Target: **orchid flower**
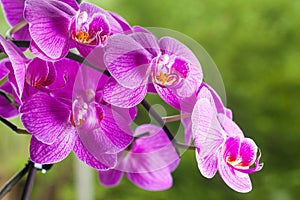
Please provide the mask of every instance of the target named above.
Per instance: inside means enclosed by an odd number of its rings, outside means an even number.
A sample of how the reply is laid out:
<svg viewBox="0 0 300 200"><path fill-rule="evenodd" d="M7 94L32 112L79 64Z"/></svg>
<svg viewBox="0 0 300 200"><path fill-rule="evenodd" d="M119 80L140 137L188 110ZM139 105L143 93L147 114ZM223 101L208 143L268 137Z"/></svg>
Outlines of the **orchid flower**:
<svg viewBox="0 0 300 200"><path fill-rule="evenodd" d="M217 107L214 102L214 99L210 91L206 88L202 88L199 93L200 97L196 104L192 114L192 128L194 140L194 144L196 147L196 156L200 172L204 177L211 178L218 172L227 185L238 192L249 192L252 188L251 180L248 174L261 170L264 164L259 164L260 154L257 158L256 156L258 149L256 145L252 139L244 137L243 133L237 125L227 116L223 113L217 113ZM250 167L255 164L254 168Z"/></svg>
<svg viewBox="0 0 300 200"><path fill-rule="evenodd" d="M200 85L202 81L202 75L201 66L194 54L184 45L178 41L170 37L163 37L158 41L150 32L140 31L128 35L120 34L109 37L105 50L104 60L108 70L114 79L110 81L105 89L104 99L114 105L122 107L131 107L136 105L142 101L148 91L153 90L158 93L163 100L178 109L181 109L181 100L195 96L196 90Z"/></svg>
<svg viewBox="0 0 300 200"><path fill-rule="evenodd" d="M74 0L56 1L58 0L26 0L25 3L24 16L29 25L29 31L32 38L31 51L38 57L48 60L56 60L65 57L70 48L76 47L83 56L87 56L95 46L103 46L108 36L123 31L122 27L125 27L125 22L121 19L117 21L117 15L112 16L109 12L102 9L92 4L86 3L82 3L78 6ZM118 21L122 22L121 26Z"/></svg>
<svg viewBox="0 0 300 200"><path fill-rule="evenodd" d="M124 173L125 173L128 179L136 185L146 190L155 191L169 189L172 185L172 179L171 172L175 170L179 162L179 157L174 147L162 129L154 125L149 124L145 124L138 127L137 128L134 135L138 137L125 157L120 156L118 165L115 169L111 169L107 171L98 171L100 183L108 187L112 187L118 185Z"/></svg>

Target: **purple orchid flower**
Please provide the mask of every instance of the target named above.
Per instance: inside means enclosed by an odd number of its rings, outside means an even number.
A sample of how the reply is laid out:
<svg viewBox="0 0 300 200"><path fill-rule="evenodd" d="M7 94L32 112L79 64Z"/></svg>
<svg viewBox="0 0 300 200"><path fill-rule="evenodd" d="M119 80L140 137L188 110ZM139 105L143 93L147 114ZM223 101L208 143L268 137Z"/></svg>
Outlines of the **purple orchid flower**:
<svg viewBox="0 0 300 200"><path fill-rule="evenodd" d="M196 147L196 156L199 169L202 175L208 178L212 178L216 173L218 171L220 175L227 185L238 192L249 192L252 188L251 180L248 174L256 172L262 169L263 164L259 164L260 156L256 157L258 149L255 143L252 139L244 137L243 133L237 125L227 116L223 113L218 113L213 96L207 88L202 88L199 93L200 97L196 104L192 114L192 129L194 136L194 143ZM255 163L255 167L250 169L250 167Z"/></svg>
<svg viewBox="0 0 300 200"><path fill-rule="evenodd" d="M80 5L67 3L70 1L44 0L26 0L24 14L26 20L29 24L29 31L33 41L31 44L31 51L37 56L41 58L51 60L65 57L70 48L76 47L83 56L87 56L91 51L91 50L97 46L102 46L105 44L107 37L115 33L122 32L125 21L121 20L124 24L120 25L116 19L117 16L113 16L108 12L92 4L86 3L81 3Z"/></svg>
<svg viewBox="0 0 300 200"><path fill-rule="evenodd" d="M30 144L30 158L35 162L43 164L55 163L62 160L72 151L76 154L78 158L92 167L99 170L106 170L115 166L117 161L117 157L116 153L125 149L130 143L132 139L132 134L123 131L117 124L114 117L117 116L108 106L95 101L98 91L96 90L98 82L94 82L95 79L91 78L87 85L90 86L87 90L81 90L86 88L78 88L82 96L76 96L76 100L72 101L72 90L78 91L74 87L75 80L79 69L79 63L68 59L63 59L56 62L56 79L49 87L48 92L43 92L39 91L26 100L25 100L20 109L21 116L21 120L25 128L33 135ZM100 77L98 73L93 74ZM94 77L91 73L89 77ZM89 135L86 136L87 130Z"/></svg>
<svg viewBox="0 0 300 200"><path fill-rule="evenodd" d="M201 66L194 54L184 45L175 39L168 37L163 37L158 41L151 33L144 31L140 31L128 35L120 34L109 37L105 50L104 60L108 70L114 79L110 81L105 89L104 99L111 104L122 107L131 107L136 105L143 100L149 88L154 88L163 100L178 109L183 109L181 104L182 100L194 96L202 81L202 75Z"/></svg>
<svg viewBox="0 0 300 200"><path fill-rule="evenodd" d="M146 190L156 191L168 189L172 186L172 178L171 173L178 165L179 161L179 157L174 147L162 129L154 125L148 124L138 126L135 132L135 136L138 137L125 157L119 157L119 164L115 169L111 169L107 171L99 171L99 177L100 183L108 187L112 187L118 185L124 173L125 173L128 179L138 186Z"/></svg>

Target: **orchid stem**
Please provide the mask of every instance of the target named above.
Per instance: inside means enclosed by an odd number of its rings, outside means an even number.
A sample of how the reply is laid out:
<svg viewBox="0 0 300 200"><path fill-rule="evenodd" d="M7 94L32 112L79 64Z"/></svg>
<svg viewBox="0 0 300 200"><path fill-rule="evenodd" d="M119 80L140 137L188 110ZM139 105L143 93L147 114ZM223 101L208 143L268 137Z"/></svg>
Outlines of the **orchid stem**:
<svg viewBox="0 0 300 200"><path fill-rule="evenodd" d="M4 97L11 105L17 109L19 108L19 105L15 102L13 97L11 97L13 96L4 91L0 90L0 96Z"/></svg>
<svg viewBox="0 0 300 200"><path fill-rule="evenodd" d="M22 28L27 25L27 22L24 20L18 23L18 24L13 27L10 28L6 33L6 38L12 40L13 38L12 39L12 34L13 34L18 31Z"/></svg>
<svg viewBox="0 0 300 200"><path fill-rule="evenodd" d="M190 114L186 113L187 114L176 115L164 117L162 117L162 119L165 123L179 121L182 119L190 116Z"/></svg>
<svg viewBox="0 0 300 200"><path fill-rule="evenodd" d="M20 129L15 125L6 119L1 116L0 117L0 121L2 122L15 132L19 134L30 134L30 133L23 129Z"/></svg>
<svg viewBox="0 0 300 200"><path fill-rule="evenodd" d="M178 147L178 148L190 150L195 150L196 148L196 147L192 145L188 145L181 143L178 142L174 143L174 146Z"/></svg>
<svg viewBox="0 0 300 200"><path fill-rule="evenodd" d="M28 171L29 169L29 163L27 163L24 168L15 175L9 180L7 182L1 189L0 192L0 199L1 199L16 185L24 176Z"/></svg>
<svg viewBox="0 0 300 200"><path fill-rule="evenodd" d="M23 194L22 195L21 200L29 200L33 185L37 169L34 167L34 163L30 161L29 166L29 170L25 185L23 190Z"/></svg>
<svg viewBox="0 0 300 200"><path fill-rule="evenodd" d="M141 103L143 106L149 113L159 124L163 129L167 135L170 141L174 142L175 143L177 142L174 136L171 132L169 128L166 126L164 121L158 113L153 109L152 109L150 104L144 99Z"/></svg>

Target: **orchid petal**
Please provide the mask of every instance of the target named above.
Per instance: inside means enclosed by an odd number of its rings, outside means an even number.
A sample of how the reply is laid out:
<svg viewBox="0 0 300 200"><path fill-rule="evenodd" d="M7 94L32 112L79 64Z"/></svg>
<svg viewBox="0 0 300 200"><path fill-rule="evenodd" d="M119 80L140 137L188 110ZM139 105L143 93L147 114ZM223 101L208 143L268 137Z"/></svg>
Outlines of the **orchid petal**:
<svg viewBox="0 0 300 200"><path fill-rule="evenodd" d="M222 156L220 156L218 162L218 171L220 175L226 184L234 190L243 193L249 192L252 190L252 186L250 178L248 174L240 172L236 170L234 170L234 168L225 162Z"/></svg>
<svg viewBox="0 0 300 200"><path fill-rule="evenodd" d="M218 153L214 152L204 157L201 155L200 154L201 150L200 149L196 149L195 154L196 152L196 158L198 165L199 170L202 175L207 178L213 178L217 171L218 161L218 156L217 158Z"/></svg>
<svg viewBox="0 0 300 200"><path fill-rule="evenodd" d="M37 93L29 99L24 102L20 109L21 115L21 120L25 128L35 136L37 140L41 141L43 143L50 145L54 143L59 137L67 131L66 127L70 119L70 111L67 106L59 102L59 101L45 93Z"/></svg>
<svg viewBox="0 0 300 200"><path fill-rule="evenodd" d="M234 121L233 121L225 115L223 114L218 114L218 119L222 127L228 136L229 137L235 137L237 136L244 137L244 135L242 131Z"/></svg>
<svg viewBox="0 0 300 200"><path fill-rule="evenodd" d="M16 92L19 98L21 99L22 94L24 86L25 80L26 67L26 63L28 59L24 56L20 49L19 49L10 41L5 40L0 34L0 49L3 49L5 53L9 58L11 62L12 67L14 76L16 81Z"/></svg>
<svg viewBox="0 0 300 200"><path fill-rule="evenodd" d="M107 187L113 187L117 186L120 182L123 176L123 172L122 172L118 170L110 169L112 170L104 171L99 171L98 174L99 180L101 184Z"/></svg>
<svg viewBox="0 0 300 200"><path fill-rule="evenodd" d="M151 54L147 51L138 43L130 37L126 35L117 34L108 38L107 43L105 47L105 51L104 60L107 67L112 76L123 86L129 88L133 89L146 84L148 80L150 65Z"/></svg>
<svg viewBox="0 0 300 200"><path fill-rule="evenodd" d="M30 34L32 38L40 50L47 56L51 59L60 59L64 57L67 53L69 49L69 33L68 29L70 20L75 14L75 10L71 7L65 3L57 1L51 0L31 0L25 2L24 18L28 21Z"/></svg>
<svg viewBox="0 0 300 200"><path fill-rule="evenodd" d="M77 135L75 145L73 150L77 157L82 161L92 167L98 170L107 170L116 166L117 161L117 157L116 154L103 154L97 158L94 157L86 148L81 141Z"/></svg>
<svg viewBox="0 0 300 200"><path fill-rule="evenodd" d="M23 21L23 17L24 3L25 0L13 0L15 1L7 0L1 0L1 1L5 16L10 25L13 26L17 25L19 22Z"/></svg>
<svg viewBox="0 0 300 200"><path fill-rule="evenodd" d="M146 96L147 90L147 85L143 85L135 88L133 89L126 88L119 84L116 80L112 79L110 79L110 80L107 84L104 89L104 94L103 99L107 102L113 105L118 106L124 108L130 108L135 106L141 102L144 98Z"/></svg>
<svg viewBox="0 0 300 200"><path fill-rule="evenodd" d="M72 150L74 146L75 143L74 136L76 134L75 129L70 128L67 132L63 134L59 137L57 139L53 144L49 145L43 143L38 140L33 136L32 136L30 144L30 159L34 162L41 164L50 164L54 163L59 162L66 158Z"/></svg>

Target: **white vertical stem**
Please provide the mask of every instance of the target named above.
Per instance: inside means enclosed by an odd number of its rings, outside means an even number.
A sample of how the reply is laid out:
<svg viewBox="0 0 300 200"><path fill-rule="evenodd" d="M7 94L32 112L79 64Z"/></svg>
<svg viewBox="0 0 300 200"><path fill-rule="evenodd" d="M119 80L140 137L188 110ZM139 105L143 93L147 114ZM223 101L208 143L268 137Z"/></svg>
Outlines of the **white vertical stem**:
<svg viewBox="0 0 300 200"><path fill-rule="evenodd" d="M80 159L75 158L74 161L74 169L76 180L76 186L75 184L77 195L77 200L94 200L94 196L93 177L93 172L92 168L88 167L86 164L79 160Z"/></svg>

